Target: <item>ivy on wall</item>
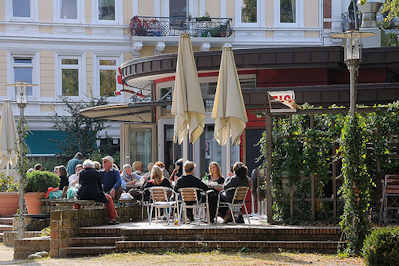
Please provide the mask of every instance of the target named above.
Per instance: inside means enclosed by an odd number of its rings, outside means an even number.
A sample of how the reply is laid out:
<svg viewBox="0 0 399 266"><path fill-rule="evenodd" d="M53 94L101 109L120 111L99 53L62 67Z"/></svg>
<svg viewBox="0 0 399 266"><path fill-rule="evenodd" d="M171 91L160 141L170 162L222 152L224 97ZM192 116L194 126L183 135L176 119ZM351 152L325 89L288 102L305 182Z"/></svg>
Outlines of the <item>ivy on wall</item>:
<svg viewBox="0 0 399 266"><path fill-rule="evenodd" d="M332 177L332 161L338 162L337 177L344 173L340 166L344 154L340 148L343 143L342 135L345 122L348 123L347 118L341 114L324 114L313 116L313 126L310 127L310 115L293 115L289 117L273 117L272 146L272 162L271 173L274 221L287 224L307 222L311 221L310 211L312 206L309 200L311 194L310 175L316 176L316 198L326 198L327 188ZM394 160L392 156L395 152L395 136L399 136L399 101L386 106L384 110L366 114L362 114L360 126L366 144L363 156L367 171L373 179L367 181L377 183L386 174L399 172L399 158ZM331 219L331 205L321 203L318 207L316 219L330 218L329 222L336 222ZM290 189L293 185L295 202L294 216L290 216ZM266 154L265 134L259 143L261 154ZM377 195L370 204L374 208L379 208L379 199ZM341 176L337 183L340 184L346 181ZM301 108L313 108L306 105ZM330 108L340 108L335 105ZM371 191L375 192L373 186ZM343 208L338 211L341 213Z"/></svg>
<svg viewBox="0 0 399 266"><path fill-rule="evenodd" d="M342 170L344 181L341 189L343 198L345 203L344 208L344 212L341 218L340 224L342 231L342 235L346 242L344 246L340 248L340 251L347 255L359 254L363 245L363 242L370 228L369 214L370 204L370 189L372 181L368 172L366 163L367 151L366 144L368 141L367 136L365 119L358 115L346 117L344 127L341 136L341 143L339 151L342 153Z"/></svg>

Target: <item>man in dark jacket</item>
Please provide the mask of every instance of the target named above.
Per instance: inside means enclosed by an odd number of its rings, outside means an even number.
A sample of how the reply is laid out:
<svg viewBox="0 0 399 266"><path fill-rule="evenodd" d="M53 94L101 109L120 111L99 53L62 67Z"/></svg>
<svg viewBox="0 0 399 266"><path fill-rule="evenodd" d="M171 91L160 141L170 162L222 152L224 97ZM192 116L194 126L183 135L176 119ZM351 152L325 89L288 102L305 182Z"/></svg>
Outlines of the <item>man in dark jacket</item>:
<svg viewBox="0 0 399 266"><path fill-rule="evenodd" d="M202 190L205 192L209 190L208 186L201 181L200 179L194 176L195 163L191 161L186 161L184 164L183 168L184 168L185 175L184 175L178 179L174 189L177 193L179 189L184 188L190 187L191 188L197 188ZM217 204L217 197L211 196L214 193L210 193L208 199L210 216L210 221L213 222L215 215ZM187 209L187 215L192 222L193 220L193 216L192 209ZM200 197L201 201L205 201L205 197Z"/></svg>
<svg viewBox="0 0 399 266"><path fill-rule="evenodd" d="M101 176L101 180L104 192L108 194L115 200L119 200L119 198L122 192L121 183L121 179L119 171L113 168L112 166L114 161L112 157L111 156L107 156L103 158L103 170L100 171Z"/></svg>

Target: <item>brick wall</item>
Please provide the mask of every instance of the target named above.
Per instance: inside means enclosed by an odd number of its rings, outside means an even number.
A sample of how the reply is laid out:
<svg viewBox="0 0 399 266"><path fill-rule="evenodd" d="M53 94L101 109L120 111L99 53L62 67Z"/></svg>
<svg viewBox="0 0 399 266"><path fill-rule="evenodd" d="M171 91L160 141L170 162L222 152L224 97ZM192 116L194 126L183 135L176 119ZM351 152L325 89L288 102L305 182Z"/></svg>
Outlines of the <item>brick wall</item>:
<svg viewBox="0 0 399 266"><path fill-rule="evenodd" d="M14 253L14 260L20 259L24 259L31 254L42 251L47 251L47 253L50 249L50 241L49 237L40 237L38 238L25 238L21 240L15 240Z"/></svg>
<svg viewBox="0 0 399 266"><path fill-rule="evenodd" d="M65 257L66 255L65 248L69 247L71 238L79 234L79 228L82 227L106 225L108 221L108 216L104 208L96 208L92 209L83 209L75 210L77 209L52 211L50 220L51 234L51 240L50 257ZM141 206L135 205L134 206L118 207L117 210L120 222L133 222L141 220Z"/></svg>

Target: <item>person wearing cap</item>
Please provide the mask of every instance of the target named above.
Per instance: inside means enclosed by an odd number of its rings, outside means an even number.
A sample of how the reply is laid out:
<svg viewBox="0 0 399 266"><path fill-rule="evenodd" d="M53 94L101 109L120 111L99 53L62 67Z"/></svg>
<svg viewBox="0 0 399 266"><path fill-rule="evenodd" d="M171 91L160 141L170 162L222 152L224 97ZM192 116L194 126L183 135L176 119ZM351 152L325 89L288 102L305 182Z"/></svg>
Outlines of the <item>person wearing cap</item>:
<svg viewBox="0 0 399 266"><path fill-rule="evenodd" d="M102 184L104 192L110 195L114 200L118 200L122 192L121 183L121 179L119 171L113 168L114 159L110 156L107 156L102 159L103 163L103 170L100 171Z"/></svg>

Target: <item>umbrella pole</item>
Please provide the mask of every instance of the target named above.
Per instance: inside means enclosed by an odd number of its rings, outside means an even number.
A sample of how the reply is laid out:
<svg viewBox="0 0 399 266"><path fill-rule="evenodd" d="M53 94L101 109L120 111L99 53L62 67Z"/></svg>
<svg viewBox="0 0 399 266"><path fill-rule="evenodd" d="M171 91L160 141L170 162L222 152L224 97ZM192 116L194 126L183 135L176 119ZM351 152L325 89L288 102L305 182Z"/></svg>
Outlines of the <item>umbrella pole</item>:
<svg viewBox="0 0 399 266"><path fill-rule="evenodd" d="M189 138L188 133L183 140L183 161L185 162L189 159L188 154L188 147L189 149L188 144Z"/></svg>
<svg viewBox="0 0 399 266"><path fill-rule="evenodd" d="M227 176L230 170L231 164L230 166L231 158L231 141L229 136L228 141L226 145L226 176Z"/></svg>

